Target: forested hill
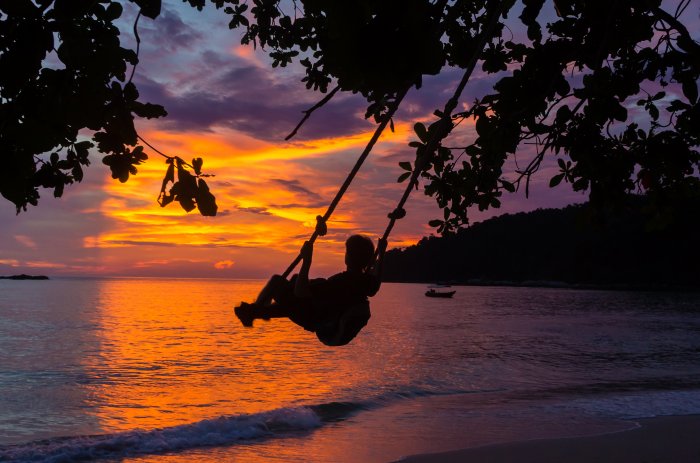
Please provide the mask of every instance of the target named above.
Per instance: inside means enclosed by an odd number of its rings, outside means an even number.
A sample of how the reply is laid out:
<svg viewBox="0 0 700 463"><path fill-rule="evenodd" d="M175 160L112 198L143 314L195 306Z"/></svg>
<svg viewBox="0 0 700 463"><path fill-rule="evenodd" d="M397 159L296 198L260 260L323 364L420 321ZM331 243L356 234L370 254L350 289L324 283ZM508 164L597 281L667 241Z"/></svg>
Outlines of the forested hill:
<svg viewBox="0 0 700 463"><path fill-rule="evenodd" d="M687 287L700 289L700 245L698 240L700 225L700 207L696 204L683 210L669 225L650 218L644 211L643 204L638 203L621 213L608 214L606 219L592 218L593 212L588 205L569 206L563 209L542 209L527 213L508 214L477 223L451 236L422 238L417 245L388 252L385 260L384 280L398 282L442 282L484 284L501 283L532 284L558 282L572 284L650 288Z"/></svg>

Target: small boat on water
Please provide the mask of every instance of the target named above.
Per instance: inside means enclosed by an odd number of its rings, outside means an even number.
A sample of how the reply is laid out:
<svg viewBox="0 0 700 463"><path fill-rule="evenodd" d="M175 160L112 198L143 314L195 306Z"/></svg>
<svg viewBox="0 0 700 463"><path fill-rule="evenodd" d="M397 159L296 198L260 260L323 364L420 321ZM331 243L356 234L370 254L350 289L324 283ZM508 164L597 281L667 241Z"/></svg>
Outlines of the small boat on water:
<svg viewBox="0 0 700 463"><path fill-rule="evenodd" d="M425 295L428 297L447 298L451 298L456 292L455 290L449 291L436 291L436 290L432 288L425 292Z"/></svg>

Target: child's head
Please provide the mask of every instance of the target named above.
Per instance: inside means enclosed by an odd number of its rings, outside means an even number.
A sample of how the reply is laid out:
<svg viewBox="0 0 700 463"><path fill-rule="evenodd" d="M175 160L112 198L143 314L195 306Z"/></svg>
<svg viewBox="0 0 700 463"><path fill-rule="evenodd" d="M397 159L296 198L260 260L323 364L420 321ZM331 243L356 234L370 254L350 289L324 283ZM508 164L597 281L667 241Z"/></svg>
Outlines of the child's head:
<svg viewBox="0 0 700 463"><path fill-rule="evenodd" d="M374 256L374 245L371 239L362 235L351 235L346 241L346 247L345 262L349 270L363 270L371 264Z"/></svg>

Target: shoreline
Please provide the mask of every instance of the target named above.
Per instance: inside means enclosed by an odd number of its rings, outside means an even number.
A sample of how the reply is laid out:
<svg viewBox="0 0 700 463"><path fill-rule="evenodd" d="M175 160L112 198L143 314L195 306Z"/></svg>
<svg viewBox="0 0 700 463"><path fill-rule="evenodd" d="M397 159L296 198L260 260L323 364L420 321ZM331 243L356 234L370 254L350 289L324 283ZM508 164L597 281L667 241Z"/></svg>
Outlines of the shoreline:
<svg viewBox="0 0 700 463"><path fill-rule="evenodd" d="M403 458L394 463L583 463L700 463L700 441L697 437L700 432L700 415L678 415L649 418L629 421L638 424L636 428L610 433L588 436L531 440L489 445L448 452L414 455Z"/></svg>
<svg viewBox="0 0 700 463"><path fill-rule="evenodd" d="M19 274L15 274L17 275L1 276L0 275L0 279L9 280L49 280L49 277L44 275L37 275Z"/></svg>
<svg viewBox="0 0 700 463"><path fill-rule="evenodd" d="M474 279L465 281L452 281L437 283L434 281L410 281L388 280L382 282L387 283L410 284L420 284L425 285L438 284L451 287L515 287L538 288L567 289L592 290L650 292L690 292L695 293L700 292L700 286L647 285L639 284L623 284L571 283L562 281L538 280L511 281L509 280L490 280Z"/></svg>

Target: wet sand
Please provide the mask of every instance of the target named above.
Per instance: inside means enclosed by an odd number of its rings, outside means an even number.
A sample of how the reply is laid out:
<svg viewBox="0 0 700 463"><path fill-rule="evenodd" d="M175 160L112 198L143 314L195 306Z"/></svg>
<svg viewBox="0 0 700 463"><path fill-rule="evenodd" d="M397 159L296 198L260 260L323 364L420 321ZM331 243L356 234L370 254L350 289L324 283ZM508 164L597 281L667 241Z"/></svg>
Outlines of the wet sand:
<svg viewBox="0 0 700 463"><path fill-rule="evenodd" d="M586 463L700 463L700 415L649 418L637 421L640 426L632 430L594 436L538 440L491 445L450 452L425 455L416 455L399 460L403 463Z"/></svg>

